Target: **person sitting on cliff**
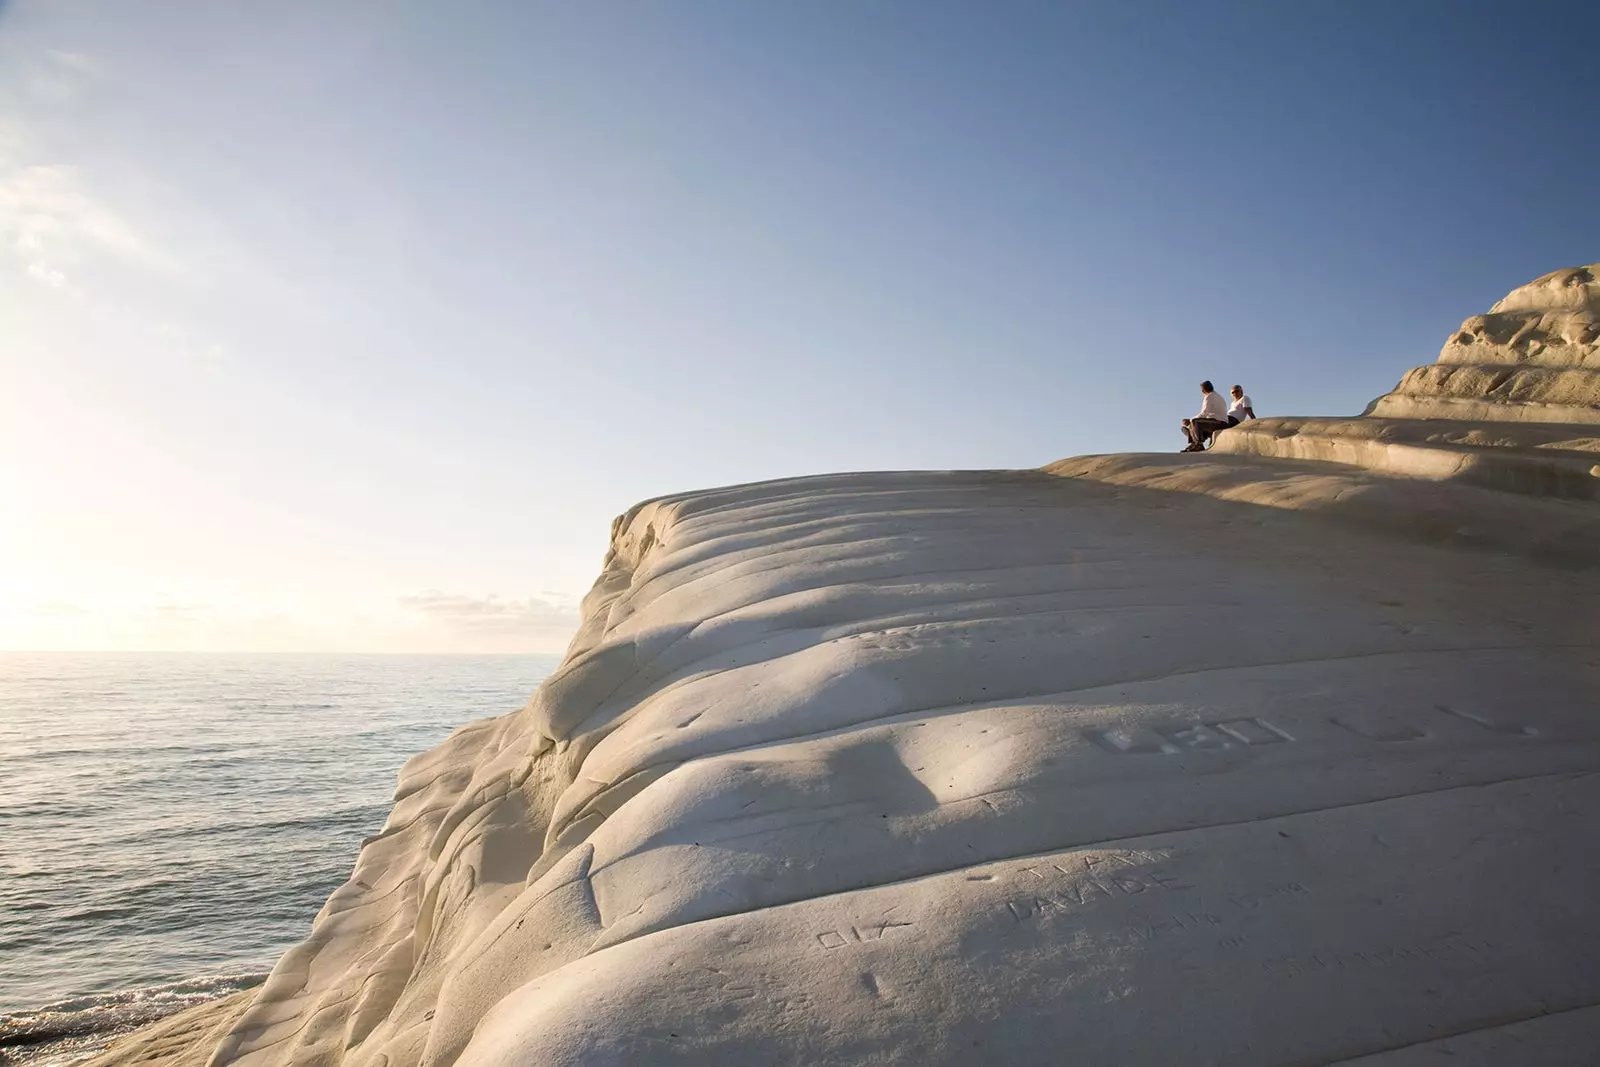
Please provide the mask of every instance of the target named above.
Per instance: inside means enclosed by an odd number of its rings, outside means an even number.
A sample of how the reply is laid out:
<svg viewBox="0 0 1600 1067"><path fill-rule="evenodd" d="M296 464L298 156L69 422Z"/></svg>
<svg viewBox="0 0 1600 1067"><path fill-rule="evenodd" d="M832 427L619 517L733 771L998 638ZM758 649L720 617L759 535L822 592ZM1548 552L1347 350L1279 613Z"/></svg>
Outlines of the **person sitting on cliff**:
<svg viewBox="0 0 1600 1067"><path fill-rule="evenodd" d="M1202 451L1207 440L1218 430L1226 428L1230 425L1226 407L1222 397L1215 392L1212 382L1208 380L1199 383L1203 398L1201 410L1195 417L1182 420L1183 431L1190 443L1181 451L1188 452Z"/></svg>
<svg viewBox="0 0 1600 1067"><path fill-rule="evenodd" d="M1228 420L1230 427L1249 419L1257 418L1253 410L1253 404L1250 397L1244 393L1242 386L1235 384L1231 388L1232 403L1229 407L1227 413Z"/></svg>

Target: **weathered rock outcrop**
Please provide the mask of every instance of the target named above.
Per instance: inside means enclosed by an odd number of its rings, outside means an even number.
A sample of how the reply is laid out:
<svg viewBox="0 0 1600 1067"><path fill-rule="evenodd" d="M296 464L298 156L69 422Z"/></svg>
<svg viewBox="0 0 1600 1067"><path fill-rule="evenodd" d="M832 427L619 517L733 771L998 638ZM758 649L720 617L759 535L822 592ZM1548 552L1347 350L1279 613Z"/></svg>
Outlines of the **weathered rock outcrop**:
<svg viewBox="0 0 1600 1067"><path fill-rule="evenodd" d="M1106 456L1066 460L1047 468L1056 473L1131 486L1156 486L1278 507L1312 511L1442 543L1471 544L1573 563L1600 563L1600 527L1593 504L1600 495L1600 264L1556 271L1512 292L1487 314L1470 317L1447 340L1436 363L1408 371L1394 390L1372 402L1361 417L1264 418L1224 431L1206 457Z"/></svg>
<svg viewBox="0 0 1600 1067"><path fill-rule="evenodd" d="M1600 576L1590 564L1600 508L1573 462L1591 420L1595 306L1592 273L1561 271L1515 293L1446 346L1470 376L1413 374L1361 420L1264 420L1202 456L1088 457L1036 472L858 474L777 482L662 498L623 515L568 658L521 712L471 725L405 767L393 814L314 925L257 993L114 1049L108 1059L261 1067L530 1067L559 1064L1327 1063L1580 1062L1600 1037L1600 644ZM1534 462L1511 473L1433 455Z"/></svg>
<svg viewBox="0 0 1600 1067"><path fill-rule="evenodd" d="M1599 264L1553 272L1512 292L1487 314L1470 317L1446 343L1435 366L1413 369L1393 392L1375 402L1371 413L1382 417L1413 418L1481 419L1494 422L1516 421L1600 425L1600 283L1595 279Z"/></svg>
<svg viewBox="0 0 1600 1067"><path fill-rule="evenodd" d="M1600 448L1600 264L1554 272L1512 292L1485 315L1469 317L1445 344L1436 363L1410 370L1393 391L1374 401L1362 419L1272 419L1221 434L1217 443L1223 452L1328 460L1427 478L1452 478L1540 496L1600 499L1600 479L1594 472Z"/></svg>

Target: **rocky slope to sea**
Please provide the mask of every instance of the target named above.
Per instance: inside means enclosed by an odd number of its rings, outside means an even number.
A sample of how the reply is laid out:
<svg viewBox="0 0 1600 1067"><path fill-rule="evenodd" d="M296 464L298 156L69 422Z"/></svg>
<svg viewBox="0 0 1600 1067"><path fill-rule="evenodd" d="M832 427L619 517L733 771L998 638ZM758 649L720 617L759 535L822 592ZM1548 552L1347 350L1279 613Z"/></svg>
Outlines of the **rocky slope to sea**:
<svg viewBox="0 0 1600 1067"><path fill-rule="evenodd" d="M855 474L783 481L664 497L624 514L565 663L518 713L469 725L406 766L387 826L362 848L352 876L261 988L172 1019L114 1048L103 1061L254 1067L518 1067L550 1064L1415 1063L1576 1063L1600 1038L1600 775L1600 466L1600 289L1592 266L1541 277L1453 333L1438 364L1416 370L1358 419L1268 419L1228 431L1206 455L1086 457L1034 471Z"/></svg>

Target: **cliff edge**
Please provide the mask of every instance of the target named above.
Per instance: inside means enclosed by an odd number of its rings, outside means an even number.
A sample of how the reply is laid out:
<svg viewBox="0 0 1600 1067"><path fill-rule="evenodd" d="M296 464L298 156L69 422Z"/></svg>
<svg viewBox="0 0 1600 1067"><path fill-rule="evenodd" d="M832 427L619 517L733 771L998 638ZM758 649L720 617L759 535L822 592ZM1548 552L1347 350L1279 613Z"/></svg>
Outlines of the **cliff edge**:
<svg viewBox="0 0 1600 1067"><path fill-rule="evenodd" d="M1600 582L1591 557L1600 513L1584 463L1596 450L1594 267L1540 278L1453 334L1443 356L1354 420L1269 420L1231 431L1205 456L1086 457L1039 471L857 474L782 481L659 498L623 515L567 659L520 712L471 724L406 766L388 823L264 987L130 1038L101 1061L259 1067L517 1067L552 1064L1380 1063L1578 1062L1600 1037L1600 775Z"/></svg>

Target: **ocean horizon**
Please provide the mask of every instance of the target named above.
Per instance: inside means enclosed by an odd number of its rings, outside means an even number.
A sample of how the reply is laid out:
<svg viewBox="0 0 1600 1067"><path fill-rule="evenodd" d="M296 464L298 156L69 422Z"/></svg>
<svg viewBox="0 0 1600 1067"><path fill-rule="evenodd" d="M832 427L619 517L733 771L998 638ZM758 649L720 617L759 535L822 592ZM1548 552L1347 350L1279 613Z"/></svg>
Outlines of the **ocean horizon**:
<svg viewBox="0 0 1600 1067"><path fill-rule="evenodd" d="M469 721L510 712L521 706L561 658L553 655L104 652L0 652L0 1008L0 1063L62 1064L96 1051L114 1034L260 981L283 951L306 936L322 903L349 875L362 840L382 828L402 764Z"/></svg>

